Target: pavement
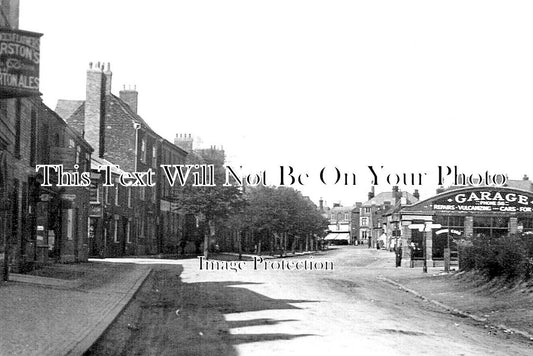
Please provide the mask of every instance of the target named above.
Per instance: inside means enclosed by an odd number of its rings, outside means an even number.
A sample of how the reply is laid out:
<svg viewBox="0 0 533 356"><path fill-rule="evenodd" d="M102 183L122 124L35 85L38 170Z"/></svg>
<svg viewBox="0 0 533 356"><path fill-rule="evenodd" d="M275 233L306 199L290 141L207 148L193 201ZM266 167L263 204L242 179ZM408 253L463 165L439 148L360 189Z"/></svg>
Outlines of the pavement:
<svg viewBox="0 0 533 356"><path fill-rule="evenodd" d="M9 281L0 286L0 355L82 355L101 335L129 302L151 271L151 267L138 265L129 265L95 266L93 262L88 264L72 265L74 269L94 269L84 277L76 280L65 280L37 276L12 274Z"/></svg>

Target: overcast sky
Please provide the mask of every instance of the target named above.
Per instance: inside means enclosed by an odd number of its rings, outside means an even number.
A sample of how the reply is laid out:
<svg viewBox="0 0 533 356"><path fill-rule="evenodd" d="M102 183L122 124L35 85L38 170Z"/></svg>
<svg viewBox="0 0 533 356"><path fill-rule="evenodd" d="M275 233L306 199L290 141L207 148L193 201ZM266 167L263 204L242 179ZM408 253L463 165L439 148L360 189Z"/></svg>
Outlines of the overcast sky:
<svg viewBox="0 0 533 356"><path fill-rule="evenodd" d="M338 1L250 0L234 1L46 0L21 0L20 28L43 33L41 45L41 90L45 103L54 109L58 99L85 99L85 72L89 62L111 62L115 95L125 85L136 85L139 92L139 113L159 134L172 141L176 133L190 133L202 139L204 145L224 145L230 164L250 170L266 170L269 184L279 184L279 165L288 165L311 176L298 189L316 201L322 196L330 203L341 200L344 205L366 200L372 176L366 166L383 167L386 173L427 172L422 186L399 186L403 190L420 189L424 198L432 195L437 187L437 166L458 166L463 173L504 173L519 179L526 173L533 178L531 161L533 101L533 3L529 1ZM320 183L318 173L323 166L356 173L356 185L342 186ZM388 191L391 187L381 179L375 191Z"/></svg>

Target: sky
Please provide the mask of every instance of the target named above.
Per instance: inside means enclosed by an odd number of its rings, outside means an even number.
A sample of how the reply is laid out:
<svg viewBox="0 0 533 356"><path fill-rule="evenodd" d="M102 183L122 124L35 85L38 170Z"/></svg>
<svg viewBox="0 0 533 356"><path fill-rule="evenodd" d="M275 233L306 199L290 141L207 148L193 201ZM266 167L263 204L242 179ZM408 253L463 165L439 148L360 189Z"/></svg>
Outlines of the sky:
<svg viewBox="0 0 533 356"><path fill-rule="evenodd" d="M366 200L373 178L368 166L379 172L375 192L390 191L396 176L423 174L422 182L400 181L400 190L421 192L423 199L433 195L438 185L438 166L449 167L467 175L504 174L515 180L526 174L533 178L531 158L533 103L533 3L529 1L439 1L241 0L164 1L116 0L20 0L20 29L44 33L41 42L41 90L45 103L54 109L58 99L85 99L85 77L89 62L110 62L113 73L112 91L116 94L126 85L135 86L139 92L139 113L155 131L172 142L176 133L191 133L202 146L223 146L230 165L252 173L266 171L267 184L280 185L280 165L306 177L292 186L318 203L319 198L348 205ZM336 169L349 176L349 184L335 183ZM445 176L444 185L453 184L453 176ZM321 168L325 168L325 184L320 181ZM386 180L388 173L393 178L389 184Z"/></svg>

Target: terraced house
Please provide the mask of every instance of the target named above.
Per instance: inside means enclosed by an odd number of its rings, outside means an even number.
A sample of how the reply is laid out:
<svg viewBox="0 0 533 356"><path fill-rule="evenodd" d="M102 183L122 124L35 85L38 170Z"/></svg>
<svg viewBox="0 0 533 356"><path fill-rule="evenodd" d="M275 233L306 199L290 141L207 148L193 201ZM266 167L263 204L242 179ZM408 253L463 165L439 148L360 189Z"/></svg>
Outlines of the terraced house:
<svg viewBox="0 0 533 356"><path fill-rule="evenodd" d="M85 100L59 100L56 109L94 148L93 175L97 182L92 186L91 219L92 231L91 254L97 256L108 256L139 255L177 252L179 239L183 232L184 218L179 214L178 209L171 209L171 198L179 187L169 187L160 169L160 164L184 164L187 152L159 136L137 112L138 104L138 93L136 88L124 88L116 97L111 91L112 74L109 63L90 63L87 73ZM127 174L127 180L131 182L133 177L132 172L146 172L141 176L145 186L122 187L118 180L121 174ZM104 187L98 167L102 163L113 166L113 186ZM150 182L149 177L155 181Z"/></svg>

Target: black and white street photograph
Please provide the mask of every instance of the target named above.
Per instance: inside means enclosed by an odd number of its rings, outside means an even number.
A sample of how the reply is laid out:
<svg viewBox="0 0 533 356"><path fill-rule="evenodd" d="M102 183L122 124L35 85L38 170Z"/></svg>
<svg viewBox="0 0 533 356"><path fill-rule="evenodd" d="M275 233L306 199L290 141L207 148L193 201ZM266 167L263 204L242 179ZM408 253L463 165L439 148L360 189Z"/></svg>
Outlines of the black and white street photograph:
<svg viewBox="0 0 533 356"><path fill-rule="evenodd" d="M403 0L174 0L0 0L0 356L167 356L353 355L532 356L533 350L533 140L528 133L533 116L533 3L525 0Z"/></svg>

